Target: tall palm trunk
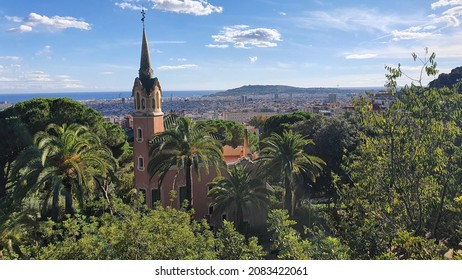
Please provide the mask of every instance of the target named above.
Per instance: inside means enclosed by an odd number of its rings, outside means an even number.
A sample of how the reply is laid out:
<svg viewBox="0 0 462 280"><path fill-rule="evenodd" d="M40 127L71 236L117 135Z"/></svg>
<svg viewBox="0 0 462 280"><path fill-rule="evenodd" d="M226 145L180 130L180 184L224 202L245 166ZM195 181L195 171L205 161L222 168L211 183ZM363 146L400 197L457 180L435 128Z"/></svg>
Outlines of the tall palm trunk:
<svg viewBox="0 0 462 280"><path fill-rule="evenodd" d="M290 217L293 217L294 212L292 209L293 200L293 196L292 189L290 185L290 180L287 175L286 175L284 179L284 187L285 191L284 200L284 208L287 209L290 215Z"/></svg>
<svg viewBox="0 0 462 280"><path fill-rule="evenodd" d="M51 213L52 211L51 216L52 220L56 222L57 220L58 222L59 204L59 191L55 190L53 193L52 206Z"/></svg>
<svg viewBox="0 0 462 280"><path fill-rule="evenodd" d="M66 186L65 189L65 213L67 214L74 215L73 203L72 198L72 187L70 186Z"/></svg>

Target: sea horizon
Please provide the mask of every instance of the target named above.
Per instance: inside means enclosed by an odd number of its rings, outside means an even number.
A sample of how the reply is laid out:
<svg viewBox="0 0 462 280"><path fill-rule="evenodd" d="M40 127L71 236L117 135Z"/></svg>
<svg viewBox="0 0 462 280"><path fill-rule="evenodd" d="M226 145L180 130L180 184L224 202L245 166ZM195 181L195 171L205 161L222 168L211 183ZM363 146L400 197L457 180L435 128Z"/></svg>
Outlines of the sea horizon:
<svg viewBox="0 0 462 280"><path fill-rule="evenodd" d="M53 92L45 93L47 92L33 93L0 93L0 104L14 104L35 98L62 98L67 97L77 101L94 100L112 100L120 98L130 98L132 93L131 91L100 91L102 92L94 91L95 92L87 91L89 92L84 91L82 92ZM173 97L178 97L185 98L197 96L203 96L215 93L221 90L181 90L175 91L163 91L163 98L170 98L173 93Z"/></svg>

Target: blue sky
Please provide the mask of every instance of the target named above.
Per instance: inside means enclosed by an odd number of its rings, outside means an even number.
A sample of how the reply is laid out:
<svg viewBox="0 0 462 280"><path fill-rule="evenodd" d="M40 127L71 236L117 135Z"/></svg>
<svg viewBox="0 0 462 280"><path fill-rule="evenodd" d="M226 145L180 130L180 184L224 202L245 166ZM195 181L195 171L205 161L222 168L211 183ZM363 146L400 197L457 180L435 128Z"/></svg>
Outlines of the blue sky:
<svg viewBox="0 0 462 280"><path fill-rule="evenodd" d="M138 72L142 29L140 11L142 5L146 10L146 29L151 51L151 58L155 75L159 78L164 90L221 90L249 84L280 84L307 87L353 87L382 86L385 81L385 65L396 66L399 62L410 76L418 78L419 63L412 62L411 52L424 56L426 47L437 54L439 72L445 72L462 65L462 0L323 1L319 0L128 0L0 0L0 93L28 92L99 91L130 91Z"/></svg>

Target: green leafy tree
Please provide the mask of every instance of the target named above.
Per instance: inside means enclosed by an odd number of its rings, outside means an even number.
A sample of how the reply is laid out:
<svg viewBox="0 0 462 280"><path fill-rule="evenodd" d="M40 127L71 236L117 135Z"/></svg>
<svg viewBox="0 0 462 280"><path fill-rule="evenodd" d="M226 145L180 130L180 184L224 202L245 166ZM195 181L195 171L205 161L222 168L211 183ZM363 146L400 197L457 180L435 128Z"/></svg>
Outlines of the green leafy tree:
<svg viewBox="0 0 462 280"><path fill-rule="evenodd" d="M65 213L74 214L73 198L77 198L79 204L83 205L90 192L94 178L114 171L117 164L110 151L103 145L98 137L89 131L87 127L78 124L62 125L50 124L45 131L37 133L34 137L35 145L25 150L16 160L15 173L19 178L20 188L25 188L28 193L39 193L43 202L43 209L47 208L49 202L51 199L52 218L56 221L58 217L60 195L65 197Z"/></svg>
<svg viewBox="0 0 462 280"><path fill-rule="evenodd" d="M254 127L260 131L261 132L263 131L265 122L267 121L269 117L268 116L256 115L249 120L248 124Z"/></svg>
<svg viewBox="0 0 462 280"><path fill-rule="evenodd" d="M9 117L7 118L0 118L0 127L2 128L0 131L0 200L6 198L7 192L13 186L10 175L11 175L12 165L19 152L26 147L32 145L32 136L28 132L26 126L16 117Z"/></svg>
<svg viewBox="0 0 462 280"><path fill-rule="evenodd" d="M346 170L352 182L339 188L340 208L337 212L343 214L337 231L354 251L354 258L375 258L391 250L390 245L398 236L399 232L412 233L418 238L431 236L436 241L444 239L456 244L460 241L453 240L460 217L456 218L450 210L453 204L454 198L461 195L461 163L460 140L461 134L460 119L462 100L457 91L448 89L428 89L421 87L421 78L414 80L419 85L411 85L396 92L396 78L402 74L401 69L390 69L389 79L390 93L396 93L394 102L389 109L379 112L373 111L370 101L364 98L357 101L359 126L358 133L360 144L355 152L347 159ZM424 61L422 69L429 74L437 73L433 54Z"/></svg>
<svg viewBox="0 0 462 280"><path fill-rule="evenodd" d="M225 166L220 143L211 136L211 131L207 126L202 123L197 123L188 118L177 118L173 126L165 130L165 131L155 135L151 141L150 154L150 160L148 164L148 171L152 179L158 173L160 186L171 167L175 167L178 171L183 170L185 176L186 194L186 198L191 204L191 189L193 172L200 177L200 168L204 168L208 173L210 167L214 167L218 175L219 173L219 167Z"/></svg>
<svg viewBox="0 0 462 280"><path fill-rule="evenodd" d="M34 136L37 132L45 130L48 125L53 123L59 125L67 124L69 125L75 123L86 126L101 139L101 140L113 153L121 165L131 160L131 151L128 145L124 131L120 126L113 124L106 123L100 113L91 108L69 98L36 98L18 103L11 107L0 111L0 119L17 118L26 127L29 134ZM25 146L19 146L14 150L8 150L7 153L14 153L15 158L29 143L27 141Z"/></svg>
<svg viewBox="0 0 462 280"><path fill-rule="evenodd" d="M270 191L262 181L261 179L255 177L248 168L238 165L227 171L227 177L218 177L207 185L213 188L209 191L208 196L212 200L211 204L214 208L214 212L218 213L222 213L226 211L235 211L235 222L239 231L243 232L244 220L244 211L256 208L257 209L266 209L268 201L267 198Z"/></svg>
<svg viewBox="0 0 462 280"><path fill-rule="evenodd" d="M245 241L245 237L234 229L233 223L228 221L224 221L223 227L218 231L217 236L216 248L217 252L217 258L221 260L261 260L266 254L263 249L258 243L258 239L255 237L250 238L248 242Z"/></svg>
<svg viewBox="0 0 462 280"><path fill-rule="evenodd" d="M335 182L335 175L338 175L343 183L347 183L348 179L343 172L342 166L344 159L350 152L354 150L357 144L353 119L346 116L326 116L317 114L312 116L310 119L293 124L294 131L314 141L315 145L310 145L305 148L305 152L318 157L322 159L326 164L316 181L312 185L308 193L309 197L315 196L327 198L331 201L331 199L336 199Z"/></svg>
<svg viewBox="0 0 462 280"><path fill-rule="evenodd" d="M205 121L199 121L204 123L205 125L210 128L214 130L212 136L218 140L224 145L228 145L235 148L238 146L243 145L246 132L248 138L250 150L255 151L258 143L258 136L254 133L246 131L245 126L241 124L234 121L224 120L209 120Z"/></svg>
<svg viewBox="0 0 462 280"><path fill-rule="evenodd" d="M308 238L313 244L313 249L310 255L312 259L321 260L347 260L351 258L350 253L350 248L342 242L339 238L331 236L327 236L321 228L315 226L309 229L305 229L305 232L310 234Z"/></svg>
<svg viewBox="0 0 462 280"><path fill-rule="evenodd" d="M281 135L286 130L292 130L292 125L298 122L307 120L313 117L311 113L300 111L288 114L281 114L272 116L267 119L264 124L263 128L262 137L269 137L273 133Z"/></svg>
<svg viewBox="0 0 462 280"><path fill-rule="evenodd" d="M269 211L268 218L268 232L272 234L272 238L271 249L275 252L278 259L291 260L297 260L310 259L310 256L314 248L311 242L302 239L300 235L293 227L297 222L289 219L288 210L276 209Z"/></svg>
<svg viewBox="0 0 462 280"><path fill-rule="evenodd" d="M160 259L173 260L216 259L215 238L205 222L199 223L191 219L190 213L168 208L147 209L139 200L130 205L124 204L118 199L114 199L114 216L107 213L99 217L85 216L77 213L75 216L59 222L49 221L41 221L38 228L34 233L35 238L31 241L24 244L20 248L22 259L71 260L108 260L112 259L131 260L147 260Z"/></svg>
<svg viewBox="0 0 462 280"><path fill-rule="evenodd" d="M291 131L284 131L281 135L274 133L268 138L263 139L262 144L263 147L260 153L259 158L263 165L263 169L266 170L267 175L272 174L277 178L279 174L282 175L282 183L285 189L284 206L289 212L292 217L294 215L296 202L295 197L295 193L297 188L306 184L310 181L314 181L322 169L324 163L320 158L306 154L304 150L306 146L313 145L313 141L305 138L298 134Z"/></svg>

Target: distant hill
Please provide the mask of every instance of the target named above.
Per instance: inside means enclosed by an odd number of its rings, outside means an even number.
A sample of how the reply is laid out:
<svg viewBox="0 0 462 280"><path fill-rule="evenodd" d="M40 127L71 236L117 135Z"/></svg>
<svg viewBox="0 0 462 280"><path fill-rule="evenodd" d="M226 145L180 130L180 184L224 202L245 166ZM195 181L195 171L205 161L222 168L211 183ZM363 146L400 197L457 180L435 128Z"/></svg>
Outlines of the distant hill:
<svg viewBox="0 0 462 280"><path fill-rule="evenodd" d="M451 88L457 83L461 81L462 81L462 66L450 70L452 71L449 74L443 73L438 76L438 78L429 83L429 87L434 88L441 88L446 87ZM462 93L462 87L459 87L459 93Z"/></svg>
<svg viewBox="0 0 462 280"><path fill-rule="evenodd" d="M237 88L231 89L213 94L213 96L229 96L252 95L279 94L313 94L322 93L326 94L331 93L351 93L358 92L358 89L334 88L307 88L295 87L283 85L248 85Z"/></svg>

